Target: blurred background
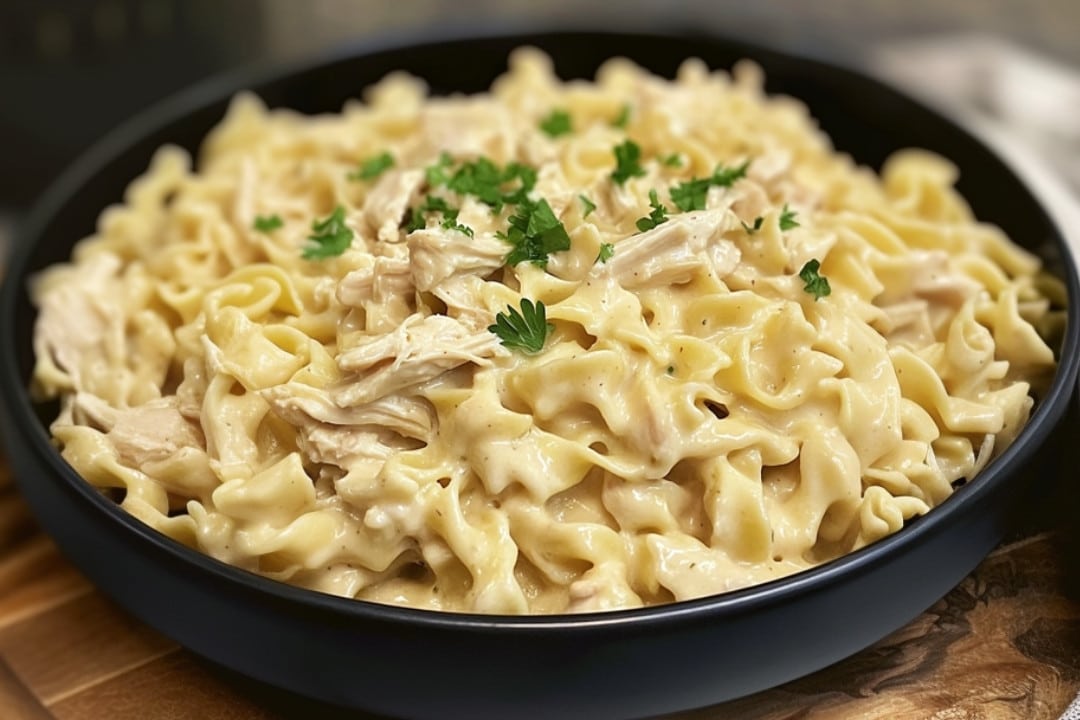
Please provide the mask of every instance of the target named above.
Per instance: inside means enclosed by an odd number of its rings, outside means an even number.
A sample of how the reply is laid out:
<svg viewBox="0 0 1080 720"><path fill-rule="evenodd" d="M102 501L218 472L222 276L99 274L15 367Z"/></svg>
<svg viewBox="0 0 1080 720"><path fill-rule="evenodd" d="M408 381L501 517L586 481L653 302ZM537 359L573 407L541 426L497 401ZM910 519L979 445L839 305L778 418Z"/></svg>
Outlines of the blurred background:
<svg viewBox="0 0 1080 720"><path fill-rule="evenodd" d="M221 70L263 62L282 62L314 56L339 46L483 30L571 27L621 29L690 30L734 37L876 72L962 114L1005 122L1011 136L1023 136L1065 180L1080 188L1080 6L1077 0L820 0L809 4L779 0L592 1L588 0L214 0L0 0L0 168L0 246L47 183L77 154L127 116L178 89Z"/></svg>

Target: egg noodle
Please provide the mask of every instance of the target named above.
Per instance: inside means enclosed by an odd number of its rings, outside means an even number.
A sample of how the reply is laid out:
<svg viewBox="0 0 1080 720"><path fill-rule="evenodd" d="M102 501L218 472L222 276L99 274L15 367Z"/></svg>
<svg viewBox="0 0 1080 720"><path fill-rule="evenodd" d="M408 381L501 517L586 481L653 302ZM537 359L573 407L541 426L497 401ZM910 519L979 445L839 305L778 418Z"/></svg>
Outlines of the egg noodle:
<svg viewBox="0 0 1080 720"><path fill-rule="evenodd" d="M165 147L72 257L36 278L35 392L62 400L52 432L69 464L143 523L216 559L272 578L340 596L440 610L506 614L579 612L649 605L710 595L791 574L875 542L938 505L1011 442L1032 409L1031 385L1048 377L1056 360L1036 328L1053 314L1038 260L994 227L977 222L952 185L957 174L949 162L921 150L898 153L876 174L836 152L798 100L765 96L760 69L743 63L727 74L687 60L672 81L654 76L624 60L609 60L592 81L560 81L542 53L522 48L488 94L430 98L421 80L392 74L338 114L304 116L240 95L203 146L196 170L184 151Z"/></svg>

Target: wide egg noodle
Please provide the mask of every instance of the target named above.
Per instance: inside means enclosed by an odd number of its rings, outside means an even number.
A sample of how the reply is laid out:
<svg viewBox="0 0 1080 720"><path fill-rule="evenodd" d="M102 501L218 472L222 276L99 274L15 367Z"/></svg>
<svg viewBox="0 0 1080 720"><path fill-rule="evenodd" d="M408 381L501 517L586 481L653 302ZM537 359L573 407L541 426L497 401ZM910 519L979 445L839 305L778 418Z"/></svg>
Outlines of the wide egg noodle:
<svg viewBox="0 0 1080 720"><path fill-rule="evenodd" d="M83 477L144 523L214 558L284 582L353 598L439 610L521 614L617 609L701 597L792 574L877 541L938 505L1002 451L1022 428L1055 358L1037 328L1053 327L1055 292L1035 257L978 220L952 186L958 171L944 159L919 149L896 153L877 175L835 151L800 101L764 95L761 69L745 63L726 74L689 59L670 82L619 58L603 65L594 81L560 81L545 55L523 48L487 94L432 98L418 79L392 74L336 114L313 116L265 108L255 96L241 95L206 141L196 164L177 148L164 148L67 262L37 277L34 392L62 401L51 431L65 458ZM545 200L572 240L545 265L505 265L513 203L500 208L430 183L428 170L447 154L446 172L479 158L536 169L532 200ZM554 330L540 353L526 354L504 347L487 326L524 298L543 304ZM314 228L339 208L353 241L341 255L308 260ZM746 165L745 177L708 187L702 207L683 212L671 198L680 184ZM641 150L641 173L615 183L613 149L630 138ZM433 211L419 230L405 227L429 194L458 210L452 223ZM799 271L815 259L831 290L820 299L807 291ZM394 161L377 179L350 177L365 161L386 152ZM554 109L570 115L572 132L551 138L540 126ZM664 206L667 220L641 231L636 221L651 214L650 189ZM273 216L281 227L258 231L257 222Z"/></svg>

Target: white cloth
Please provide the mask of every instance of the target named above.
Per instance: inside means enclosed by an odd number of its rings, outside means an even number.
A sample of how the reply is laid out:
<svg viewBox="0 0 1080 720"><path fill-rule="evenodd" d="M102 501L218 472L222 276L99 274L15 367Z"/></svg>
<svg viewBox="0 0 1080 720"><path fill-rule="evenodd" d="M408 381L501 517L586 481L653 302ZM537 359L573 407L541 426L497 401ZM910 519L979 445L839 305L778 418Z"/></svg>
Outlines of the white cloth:
<svg viewBox="0 0 1080 720"><path fill-rule="evenodd" d="M966 35L923 38L889 44L874 54L872 65L876 73L952 117L997 151L1024 180L1042 202L1068 241L1075 262L1080 260L1080 122L1080 69L1064 66L1008 42L991 37ZM1080 695L1066 709L1060 720L1080 720Z"/></svg>

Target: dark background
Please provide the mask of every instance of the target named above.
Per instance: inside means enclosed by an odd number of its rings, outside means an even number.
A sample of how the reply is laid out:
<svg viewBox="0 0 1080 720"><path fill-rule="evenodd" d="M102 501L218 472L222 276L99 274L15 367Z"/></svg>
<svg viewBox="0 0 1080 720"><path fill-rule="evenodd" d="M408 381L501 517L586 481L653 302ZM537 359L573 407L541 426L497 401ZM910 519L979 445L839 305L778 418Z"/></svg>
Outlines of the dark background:
<svg viewBox="0 0 1080 720"><path fill-rule="evenodd" d="M523 30L547 27L585 27L597 29L690 29L740 38L858 67L881 44L911 36L969 31L1001 36L1080 67L1080 3L1075 0L829 0L799 3L789 0L716 0L593 2L586 0L307 0L0 0L0 199L0 243L46 184L78 153L125 117L182 87L221 70L254 63L285 62L318 54L348 43L390 42L396 38L497 29Z"/></svg>

